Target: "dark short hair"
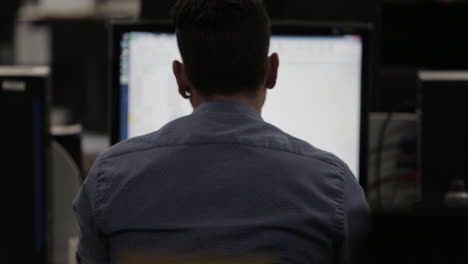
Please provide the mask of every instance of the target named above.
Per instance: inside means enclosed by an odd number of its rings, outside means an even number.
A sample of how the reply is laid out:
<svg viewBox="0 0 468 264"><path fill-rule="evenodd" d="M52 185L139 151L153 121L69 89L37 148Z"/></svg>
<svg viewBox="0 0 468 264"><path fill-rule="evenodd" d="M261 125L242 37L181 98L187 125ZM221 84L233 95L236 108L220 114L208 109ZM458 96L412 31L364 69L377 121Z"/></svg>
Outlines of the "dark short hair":
<svg viewBox="0 0 468 264"><path fill-rule="evenodd" d="M177 34L177 40L188 78L202 95L208 96L213 95L231 95L243 92L255 92L260 84L264 81L267 65L267 61L271 32L269 19L262 0L178 0L172 10L172 14Z"/></svg>

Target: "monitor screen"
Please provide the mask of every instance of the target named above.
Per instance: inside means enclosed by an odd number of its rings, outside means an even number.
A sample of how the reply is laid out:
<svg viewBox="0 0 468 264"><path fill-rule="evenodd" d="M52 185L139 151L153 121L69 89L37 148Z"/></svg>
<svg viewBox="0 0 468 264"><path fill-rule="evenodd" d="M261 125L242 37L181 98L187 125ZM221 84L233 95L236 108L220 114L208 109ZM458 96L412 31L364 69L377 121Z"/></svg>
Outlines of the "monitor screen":
<svg viewBox="0 0 468 264"><path fill-rule="evenodd" d="M328 34L303 34L298 34L273 34L269 53L278 52L280 59L280 65L277 85L273 90L269 90L262 114L264 120L276 126L285 132L308 142L317 147L333 153L345 161L356 176L360 174L360 163L362 116L362 96L364 59L364 45L363 36L356 33ZM172 72L172 63L175 59L180 60L175 34L168 32L155 32L140 30L129 30L120 35L118 51L120 56L119 67L118 117L113 118L119 125L115 127L118 141L156 131L168 122L182 116L190 114L192 110L189 101L182 99L178 93L175 79Z"/></svg>

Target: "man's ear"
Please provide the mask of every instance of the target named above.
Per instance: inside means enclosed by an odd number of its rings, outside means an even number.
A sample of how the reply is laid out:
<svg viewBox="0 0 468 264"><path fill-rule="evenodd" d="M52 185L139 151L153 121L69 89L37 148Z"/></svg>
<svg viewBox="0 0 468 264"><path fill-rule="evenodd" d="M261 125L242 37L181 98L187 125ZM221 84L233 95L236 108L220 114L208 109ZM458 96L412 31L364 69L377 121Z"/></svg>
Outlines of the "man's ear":
<svg viewBox="0 0 468 264"><path fill-rule="evenodd" d="M173 71L178 87L178 91L181 96L186 99L190 98L191 97L187 95L187 91L189 93L193 92L190 90L191 86L186 74L184 65L180 62L176 60L176 61L173 62Z"/></svg>
<svg viewBox="0 0 468 264"><path fill-rule="evenodd" d="M280 62L279 61L279 57L277 53L273 53L272 55L268 57L267 62L267 70L266 77L265 88L269 89L273 89L275 87L278 75L278 70Z"/></svg>

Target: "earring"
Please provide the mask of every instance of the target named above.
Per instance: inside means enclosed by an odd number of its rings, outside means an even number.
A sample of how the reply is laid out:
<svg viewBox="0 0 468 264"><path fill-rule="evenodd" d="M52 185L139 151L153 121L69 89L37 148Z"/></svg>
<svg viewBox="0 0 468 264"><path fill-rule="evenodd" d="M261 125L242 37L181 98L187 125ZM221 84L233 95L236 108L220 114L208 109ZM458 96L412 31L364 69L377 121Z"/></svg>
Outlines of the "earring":
<svg viewBox="0 0 468 264"><path fill-rule="evenodd" d="M190 98L192 94L191 93L190 91L186 90L185 92L185 96L188 98Z"/></svg>

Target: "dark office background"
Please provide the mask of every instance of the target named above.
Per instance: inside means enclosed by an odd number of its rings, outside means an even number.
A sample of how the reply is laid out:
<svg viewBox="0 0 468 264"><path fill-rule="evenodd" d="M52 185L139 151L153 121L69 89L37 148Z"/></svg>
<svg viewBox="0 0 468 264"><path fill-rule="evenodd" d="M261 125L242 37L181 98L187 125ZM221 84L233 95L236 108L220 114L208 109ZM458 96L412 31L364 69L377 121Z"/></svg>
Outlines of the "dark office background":
<svg viewBox="0 0 468 264"><path fill-rule="evenodd" d="M415 113L417 106L417 71L421 69L468 69L468 36L467 32L468 24L468 1L420 1L330 0L324 1L288 0L265 0L269 13L273 20L331 21L347 21L368 22L374 24L373 83L371 91L370 112L406 112ZM48 17L33 21L35 25L48 28L50 33L50 62L52 69L52 100L54 107L61 107L70 110L69 123L82 123L85 130L105 134L109 131L109 112L110 106L108 80L108 40L107 29L108 17L84 17L80 18ZM2 1L0 12L0 52L0 64L11 64L15 16L21 1ZM170 8L176 0L141 0L140 19L170 19Z"/></svg>
<svg viewBox="0 0 468 264"><path fill-rule="evenodd" d="M20 5L20 1L13 1L4 1L1 3L0 14L0 64L11 63L12 59L11 53L14 28L15 21L17 10Z"/></svg>
<svg viewBox="0 0 468 264"><path fill-rule="evenodd" d="M374 24L375 55L374 80L370 105L372 111L403 111L414 112L416 100L416 69L468 69L468 49L464 49L468 41L468 34L465 34L468 23L468 2L410 1L338 0L316 1L294 0L266 0L268 10L273 20L338 21L350 21L369 22ZM104 133L108 128L108 112L109 106L108 95L107 42L106 19L94 18L85 19L45 19L36 23L50 27L52 47L51 62L54 76L53 81L53 105L67 107L73 115L70 121L82 122L86 130ZM13 18L20 1L3 1L1 10L0 43L11 43L13 36ZM169 19L169 9L176 0L141 0L141 19ZM0 63L11 63L11 59L4 58L2 62L0 56Z"/></svg>
<svg viewBox="0 0 468 264"><path fill-rule="evenodd" d="M106 19L90 18L86 19L46 19L35 22L50 28L51 40L51 61L53 76L53 106L69 109L71 114L69 122L81 122L86 130L104 133L108 131L108 111L109 107L107 69L106 63L108 51L107 42ZM320 20L335 21L341 20L375 22L377 14L377 2L373 0L357 0L353 1L337 0L318 1L282 0L267 0L268 11L274 20L305 20L316 21ZM169 19L169 11L175 0L141 0L141 19ZM2 20L7 22L2 23L2 35L5 43L11 43L13 36L13 23L15 11L19 5L20 1L3 1L1 12ZM1 63L6 64L11 63L12 58L7 58Z"/></svg>
<svg viewBox="0 0 468 264"><path fill-rule="evenodd" d="M2 4L1 8L0 27L0 32L3 34L0 34L0 41L3 41L10 40L12 36L13 32L14 19L16 15L16 12L20 4L20 1L3 1Z"/></svg>
<svg viewBox="0 0 468 264"><path fill-rule="evenodd" d="M269 13L272 19L287 19L310 20L319 20L321 21L328 20L372 21L376 18L378 1L372 0L330 0L318 1L296 0L265 0ZM169 10L176 0L160 0L156 1L146 0L142 0L141 18L169 18Z"/></svg>

